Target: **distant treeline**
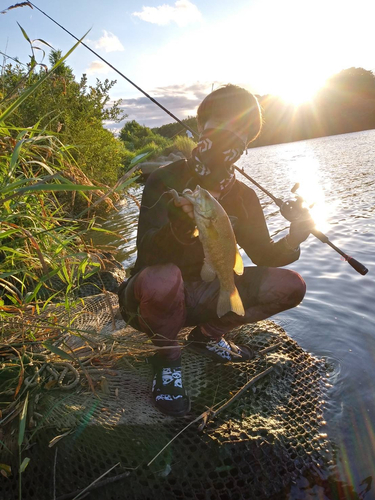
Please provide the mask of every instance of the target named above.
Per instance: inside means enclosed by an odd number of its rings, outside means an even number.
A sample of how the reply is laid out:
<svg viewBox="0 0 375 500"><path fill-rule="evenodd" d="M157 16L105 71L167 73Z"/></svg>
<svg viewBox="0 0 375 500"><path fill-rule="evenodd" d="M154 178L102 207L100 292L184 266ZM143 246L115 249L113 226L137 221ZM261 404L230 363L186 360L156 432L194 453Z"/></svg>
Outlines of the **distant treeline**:
<svg viewBox="0 0 375 500"><path fill-rule="evenodd" d="M353 132L375 128L375 75L370 71L360 68L348 68L330 78L325 85L317 94L313 100L297 107L292 104L287 104L281 99L271 95L257 96L263 110L263 130L258 139L249 146L253 147L295 141L317 137ZM186 134L179 123L171 123L152 130L165 137L171 137L177 134ZM196 117L190 117L182 121L197 131Z"/></svg>

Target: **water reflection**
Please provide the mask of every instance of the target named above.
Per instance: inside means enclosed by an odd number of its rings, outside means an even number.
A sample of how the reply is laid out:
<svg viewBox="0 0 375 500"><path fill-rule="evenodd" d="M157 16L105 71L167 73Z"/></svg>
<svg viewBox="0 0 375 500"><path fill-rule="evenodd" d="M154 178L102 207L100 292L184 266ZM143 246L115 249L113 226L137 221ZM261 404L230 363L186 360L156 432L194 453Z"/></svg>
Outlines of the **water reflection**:
<svg viewBox="0 0 375 500"><path fill-rule="evenodd" d="M89 233L89 237L93 239L97 247L103 245L111 247L115 252L116 259L122 263L127 271L134 264L136 257L136 241L139 210L139 203L143 189L143 185L133 187L129 191L129 195L124 197L120 204L117 205L117 211L109 214L106 220L100 224L100 228L111 232L110 234L102 232Z"/></svg>
<svg viewBox="0 0 375 500"><path fill-rule="evenodd" d="M306 157L299 157L297 162L292 162L287 171L288 173L291 185L297 179L299 184L298 193L305 201L304 207L308 208L312 205L310 212L316 224L317 229L324 232L329 228L328 219L330 214L334 212L335 208L333 203L329 205L326 200L322 185L324 181L320 171L320 165L318 159L312 156ZM326 190L331 188L329 184L324 186Z"/></svg>

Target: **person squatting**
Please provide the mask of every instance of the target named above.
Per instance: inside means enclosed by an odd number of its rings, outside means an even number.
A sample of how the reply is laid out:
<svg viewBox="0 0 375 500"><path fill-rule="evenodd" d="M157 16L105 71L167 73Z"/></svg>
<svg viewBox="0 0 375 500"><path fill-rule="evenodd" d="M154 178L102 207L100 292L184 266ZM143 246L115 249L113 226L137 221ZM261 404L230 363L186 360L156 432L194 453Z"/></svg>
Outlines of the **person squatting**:
<svg viewBox="0 0 375 500"><path fill-rule="evenodd" d="M124 320L136 329L148 334L155 346L161 347L152 359L154 372L152 390L153 405L165 414L177 417L185 415L190 409L190 400L182 379L181 366L181 350L176 337L182 328L192 326L186 347L212 358L215 363L246 362L255 355L250 348L225 340L225 334L240 325L259 321L296 306L302 301L306 291L305 281L295 271L279 268L300 259L300 244L307 239L313 227L312 218L292 222L287 235L275 242L271 239L260 203L255 191L236 178L234 165L246 149L247 145L259 136L262 126L262 113L256 97L246 90L234 85L228 85L214 91L203 100L196 112L200 136L199 141L188 160L183 159L157 169L148 177L143 193L137 233L137 259L129 279L120 286L119 293L120 310ZM218 278L208 282L200 277L205 258L201 241L194 233L196 227L192 202L182 197L178 200L164 193L174 189L178 194L187 189L194 191L197 186L204 188L219 201L230 219L237 243L251 260L254 265L245 268L243 274L234 278L244 309L244 315L240 316L231 311L218 318L217 309L220 286Z"/></svg>

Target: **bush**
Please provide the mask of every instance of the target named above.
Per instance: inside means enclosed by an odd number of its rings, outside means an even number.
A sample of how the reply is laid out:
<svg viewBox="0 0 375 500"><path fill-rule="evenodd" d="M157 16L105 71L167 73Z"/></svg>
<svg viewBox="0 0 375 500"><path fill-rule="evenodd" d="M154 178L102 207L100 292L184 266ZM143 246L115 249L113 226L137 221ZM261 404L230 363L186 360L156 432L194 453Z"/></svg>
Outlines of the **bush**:
<svg viewBox="0 0 375 500"><path fill-rule="evenodd" d="M157 146L161 150L167 148L172 142L168 139L152 132L150 128L141 125L134 120L133 120L126 123L120 132L119 137L124 143L127 150L136 152L138 155L140 150L152 143ZM155 146L151 146L153 149Z"/></svg>
<svg viewBox="0 0 375 500"><path fill-rule="evenodd" d="M191 157L192 150L196 147L197 144L190 138L185 136L176 136L174 140L174 147L184 155L187 159Z"/></svg>

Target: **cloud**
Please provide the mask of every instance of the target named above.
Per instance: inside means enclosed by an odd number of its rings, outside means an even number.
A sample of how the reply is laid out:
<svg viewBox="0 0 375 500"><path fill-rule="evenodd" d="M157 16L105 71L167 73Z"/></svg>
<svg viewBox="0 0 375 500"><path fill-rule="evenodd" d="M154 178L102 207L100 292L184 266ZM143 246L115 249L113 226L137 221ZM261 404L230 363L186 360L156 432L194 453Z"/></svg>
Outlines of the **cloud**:
<svg viewBox="0 0 375 500"><path fill-rule="evenodd" d="M103 49L106 53L120 51L125 51L124 47L120 41L117 36L110 32L103 30L104 35L98 40L93 42L96 49Z"/></svg>
<svg viewBox="0 0 375 500"><path fill-rule="evenodd" d="M109 66L103 62L99 61L92 61L90 65L86 71L87 74L99 74L97 73L103 74L107 74L110 70Z"/></svg>
<svg viewBox="0 0 375 500"><path fill-rule="evenodd" d="M201 21L202 17L200 12L196 6L188 0L177 0L173 6L165 4L157 7L143 7L141 12L135 12L132 14L144 21L163 26L175 22L180 28L192 23Z"/></svg>
<svg viewBox="0 0 375 500"><path fill-rule="evenodd" d="M159 87L148 92L154 98L167 109L180 119L195 115L198 105L211 90L211 84L197 82L192 85L174 85L163 87ZM145 125L151 128L174 122L173 118L144 96L128 99L122 99L122 103L120 107L128 116L121 124L111 123L105 124L110 130L115 131L119 126L122 127L126 121L135 120L142 125Z"/></svg>

